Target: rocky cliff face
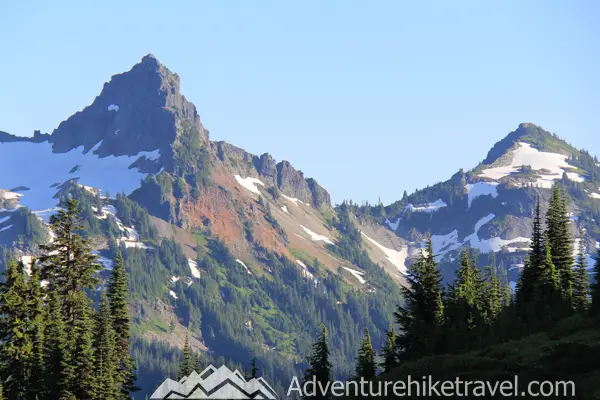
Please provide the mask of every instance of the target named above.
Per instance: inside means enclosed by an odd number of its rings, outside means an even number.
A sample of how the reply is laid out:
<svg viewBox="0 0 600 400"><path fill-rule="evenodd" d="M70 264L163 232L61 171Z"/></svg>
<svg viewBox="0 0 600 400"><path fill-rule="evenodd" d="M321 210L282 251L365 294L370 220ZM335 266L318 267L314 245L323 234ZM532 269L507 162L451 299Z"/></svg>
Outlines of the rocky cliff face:
<svg viewBox="0 0 600 400"><path fill-rule="evenodd" d="M105 84L101 93L92 104L61 123L54 131L51 138L55 152L65 152L83 145L86 152L101 142L95 152L102 157L109 155L133 155L143 151L159 150L165 156L169 156L170 146L175 140L184 120L196 127L200 139L203 143L208 144L208 135L202 126L196 108L180 92L180 83L179 76L171 72L157 61L152 55L147 55L129 71L112 77L110 81Z"/></svg>
<svg viewBox="0 0 600 400"><path fill-rule="evenodd" d="M225 142L216 142L212 144L214 154L219 161L220 166L227 169L241 177L250 177L259 179L268 186L277 188L284 195L291 198L297 199L318 209L322 207L331 209L331 202L329 193L312 178L305 178L303 173L295 168L287 161L276 162L269 153L265 153L260 156L256 156Z"/></svg>

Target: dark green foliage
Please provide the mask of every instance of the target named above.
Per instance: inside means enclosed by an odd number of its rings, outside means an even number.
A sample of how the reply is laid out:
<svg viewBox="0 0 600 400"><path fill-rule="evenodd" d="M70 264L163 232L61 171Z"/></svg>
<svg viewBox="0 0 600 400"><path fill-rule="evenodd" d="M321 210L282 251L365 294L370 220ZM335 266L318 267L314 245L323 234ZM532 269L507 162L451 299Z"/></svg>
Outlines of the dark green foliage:
<svg viewBox="0 0 600 400"><path fill-rule="evenodd" d="M45 374L46 367L45 362L45 333L47 317L44 307L43 291L41 285L39 273L39 269L36 265L36 261L31 259L31 274L28 283L28 317L30 324L30 334L32 345L32 353L29 361L30 381L40 383L37 385L30 385L28 388L28 398L35 399L36 395L42 398L45 394L45 388L42 384Z"/></svg>
<svg viewBox="0 0 600 400"><path fill-rule="evenodd" d="M112 325L111 311L108 298L103 290L101 297L100 307L96 317L95 354L95 369L94 373L96 378L96 396L101 399L117 399L122 389L115 380L119 366L116 349L116 334Z"/></svg>
<svg viewBox="0 0 600 400"><path fill-rule="evenodd" d="M329 360L330 355L327 340L327 329L323 324L321 334L312 347L312 353L308 360L309 366L305 373L304 380L307 381L314 380L324 388L331 380L331 370L332 366ZM317 395L312 397L316 399L322 399L327 398L327 396L323 396L321 392L317 390Z"/></svg>
<svg viewBox="0 0 600 400"><path fill-rule="evenodd" d="M390 331L387 332L387 339L381 351L383 360L380 364L384 372L389 372L398 365L398 359L396 351L396 347L397 337L396 332L393 326Z"/></svg>
<svg viewBox="0 0 600 400"><path fill-rule="evenodd" d="M399 306L395 314L396 321L403 330L398 337L399 357L401 362L418 358L435 353L439 345L440 329L444 319L444 306L442 302L442 290L441 283L442 279L433 255L431 239L429 239L426 252L422 251L417 261L408 268L408 273L406 277L408 285L402 288L405 305Z"/></svg>
<svg viewBox="0 0 600 400"><path fill-rule="evenodd" d="M573 292L573 252L572 239L569 230L569 219L567 209L567 201L557 182L554 187L547 215L547 235L552 257L552 262L556 269L559 281L561 293L567 302L571 299Z"/></svg>
<svg viewBox="0 0 600 400"><path fill-rule="evenodd" d="M596 316L600 316L600 251L596 254L595 262L593 272L594 278L593 282L591 285L591 297L592 301L590 310L592 314Z"/></svg>
<svg viewBox="0 0 600 400"><path fill-rule="evenodd" d="M89 299L83 291L79 291L73 296L74 312L75 318L67 331L67 339L68 349L71 354L70 360L73 371L70 383L70 392L78 399L96 398L96 385L94 345L94 334L96 327L92 317L92 310Z"/></svg>
<svg viewBox="0 0 600 400"><path fill-rule="evenodd" d="M491 299L492 291L487 292L480 272L472 262L467 249L460 257L460 266L454 283L450 288L445 308L444 337L445 342L444 348L454 351L466 350L477 344L478 340L485 331L484 315L487 310L486 306L494 307Z"/></svg>
<svg viewBox="0 0 600 400"><path fill-rule="evenodd" d="M577 261L574 272L572 303L574 309L579 312L588 310L589 305L589 278L587 272L588 267L585 252L585 237L582 229L580 229L579 236L579 245Z"/></svg>
<svg viewBox="0 0 600 400"><path fill-rule="evenodd" d="M196 352L194 359L194 364L193 369L198 373L200 373L202 371L201 364L201 359L200 352ZM253 360L255 360L254 358Z"/></svg>
<svg viewBox="0 0 600 400"><path fill-rule="evenodd" d="M191 373L194 367L194 362L191 351L189 341L189 332L186 332L185 340L182 354L180 364L179 374L178 375L179 379L186 377Z"/></svg>
<svg viewBox="0 0 600 400"><path fill-rule="evenodd" d="M108 296L110 307L111 323L116 335L115 344L115 356L118 364L117 369L117 374L115 378L115 384L120 388L120 392L124 397L136 389L134 383L136 378L134 368L133 361L130 355L129 345L131 336L130 329L130 318L127 299L128 289L128 282L123 259L120 251L116 256L108 288Z"/></svg>
<svg viewBox="0 0 600 400"><path fill-rule="evenodd" d="M363 378L366 380L372 380L376 375L377 370L377 366L375 360L376 354L374 350L371 342L371 338L368 329L365 329L365 335L363 341L359 350L356 367L355 375L354 379L359 380Z"/></svg>
<svg viewBox="0 0 600 400"><path fill-rule="evenodd" d="M67 343L66 328L62 311L63 307L61 301L61 299L56 291L50 291L48 295L46 336L45 345L45 362L46 368L43 382L48 399L55 399L67 394L69 386L69 379L72 369L70 366L70 354L67 348Z"/></svg>
<svg viewBox="0 0 600 400"><path fill-rule="evenodd" d="M131 200L123 194L117 194L114 204L120 219L125 226L134 226L140 237L140 240L154 241L158 239L159 235L155 228L151 222L148 212L137 203ZM114 234L118 234L122 235L121 231Z"/></svg>
<svg viewBox="0 0 600 400"><path fill-rule="evenodd" d="M12 261L8 265L7 269L4 274L5 278L0 290L0 341L1 345L0 350L0 381L5 382L4 391L7 397L11 399L21 399L25 397L27 386L22 384L27 381L29 374L29 360L33 353L31 337L29 335L29 325L27 309L27 286L25 281L23 264Z"/></svg>

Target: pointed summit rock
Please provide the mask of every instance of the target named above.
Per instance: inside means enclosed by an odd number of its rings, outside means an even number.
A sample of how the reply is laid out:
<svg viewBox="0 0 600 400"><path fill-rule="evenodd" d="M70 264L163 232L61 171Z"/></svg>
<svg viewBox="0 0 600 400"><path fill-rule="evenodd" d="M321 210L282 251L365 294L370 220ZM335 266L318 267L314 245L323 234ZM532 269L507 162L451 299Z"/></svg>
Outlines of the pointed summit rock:
<svg viewBox="0 0 600 400"><path fill-rule="evenodd" d="M110 155L134 155L142 151L150 151L159 150L163 157L170 152L170 145L175 142L183 129L193 130L203 144L208 144L208 133L202 126L196 108L180 92L180 77L162 65L153 55L148 54L128 71L114 76L105 84L101 92L90 105L61 123L52 133L51 140L54 152L65 152L83 145L86 152L99 144L95 152L102 157Z"/></svg>

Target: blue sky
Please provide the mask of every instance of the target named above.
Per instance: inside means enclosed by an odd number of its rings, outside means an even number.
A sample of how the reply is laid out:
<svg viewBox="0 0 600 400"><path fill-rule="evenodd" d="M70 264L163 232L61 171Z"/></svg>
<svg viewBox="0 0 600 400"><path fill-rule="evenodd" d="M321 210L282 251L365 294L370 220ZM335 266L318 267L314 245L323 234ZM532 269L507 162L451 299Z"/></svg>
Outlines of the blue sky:
<svg viewBox="0 0 600 400"><path fill-rule="evenodd" d="M147 53L153 53L162 63L181 76L182 91L196 106L213 140L225 140L256 154L269 151L277 160L286 159L327 188L337 203L344 199L392 202L407 192L446 179L460 168L470 169L483 159L491 146L523 122L533 122L600 156L598 133L600 107L600 3L596 1L447 1L433 2L369 1L176 1L170 2L105 0L101 2L10 2L2 5L0 12L0 130L29 136L35 128L49 133L63 120L92 102L110 76L129 69Z"/></svg>

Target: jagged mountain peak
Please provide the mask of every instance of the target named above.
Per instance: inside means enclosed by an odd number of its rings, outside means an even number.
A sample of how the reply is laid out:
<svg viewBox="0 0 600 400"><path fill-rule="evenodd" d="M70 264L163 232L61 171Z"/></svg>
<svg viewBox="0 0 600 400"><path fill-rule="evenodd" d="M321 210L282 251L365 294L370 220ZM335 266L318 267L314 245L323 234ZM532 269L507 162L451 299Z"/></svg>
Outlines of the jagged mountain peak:
<svg viewBox="0 0 600 400"><path fill-rule="evenodd" d="M83 145L86 152L96 146L95 152L101 156L114 155L133 155L143 151L160 150L162 155L169 153L170 146L176 141L184 126L193 129L200 138L201 142L208 143L208 132L202 127L198 113L194 105L181 94L179 76L160 63L153 55L149 54L144 57L128 71L113 76L105 83L101 92L90 105L61 123L52 134L51 141L55 152L65 152Z"/></svg>

